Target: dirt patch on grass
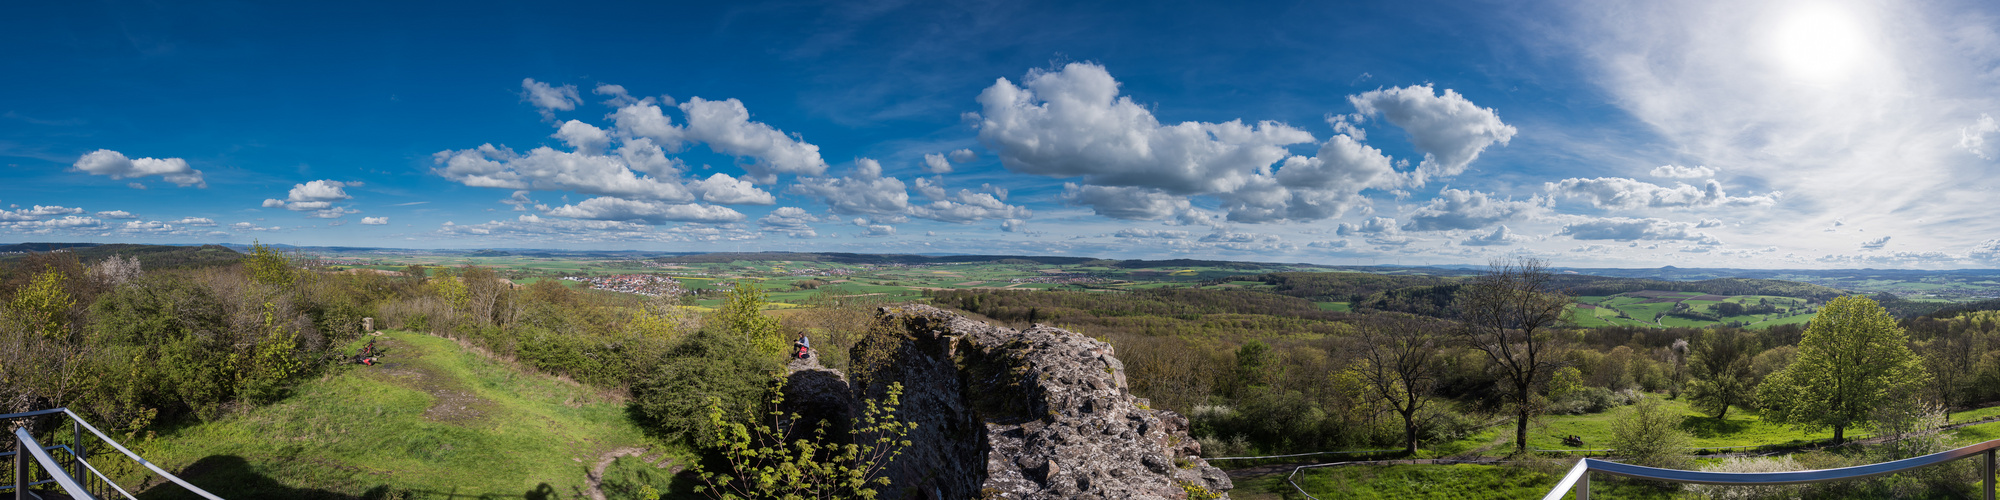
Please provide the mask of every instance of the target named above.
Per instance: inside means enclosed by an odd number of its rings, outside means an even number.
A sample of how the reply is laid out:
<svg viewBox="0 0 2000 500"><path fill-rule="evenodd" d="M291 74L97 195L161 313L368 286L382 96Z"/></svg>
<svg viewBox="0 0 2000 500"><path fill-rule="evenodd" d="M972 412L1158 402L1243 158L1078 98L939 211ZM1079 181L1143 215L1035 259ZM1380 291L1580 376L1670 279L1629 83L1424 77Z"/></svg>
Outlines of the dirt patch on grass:
<svg viewBox="0 0 2000 500"><path fill-rule="evenodd" d="M587 473L587 481L590 497L595 500L603 500L607 498L602 489L603 478L607 469L620 457L643 457L650 449L643 447L628 447L615 449L600 455L597 462ZM655 457L643 459L649 464L658 462L657 468L668 468L673 462L662 454Z"/></svg>
<svg viewBox="0 0 2000 500"><path fill-rule="evenodd" d="M1701 296L1690 297L1685 300L1706 301L1718 301L1716 302L1724 301L1730 297L1725 296L1714 295L1699 295Z"/></svg>
<svg viewBox="0 0 2000 500"><path fill-rule="evenodd" d="M377 341L382 354L380 365L361 369L372 370L374 375L393 384L430 394L434 399L432 406L422 414L428 420L459 425L467 425L485 421L496 407L496 403L479 396L454 378L440 371L423 359L423 354L413 346L387 338Z"/></svg>

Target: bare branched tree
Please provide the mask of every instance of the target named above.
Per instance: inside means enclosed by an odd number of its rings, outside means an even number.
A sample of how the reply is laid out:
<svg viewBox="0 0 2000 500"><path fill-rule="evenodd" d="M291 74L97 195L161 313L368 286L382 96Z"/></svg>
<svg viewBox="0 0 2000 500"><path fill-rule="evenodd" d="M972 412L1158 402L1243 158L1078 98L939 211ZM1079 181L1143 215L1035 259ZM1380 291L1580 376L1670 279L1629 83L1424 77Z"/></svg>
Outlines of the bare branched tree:
<svg viewBox="0 0 2000 500"><path fill-rule="evenodd" d="M1402 418L1405 430L1405 453L1416 453L1419 431L1425 424L1422 411L1429 405L1439 372L1438 356L1443 343L1442 328L1425 324L1414 317L1391 313L1385 313L1372 316L1357 325L1361 342L1359 370L1372 397L1385 403Z"/></svg>
<svg viewBox="0 0 2000 500"><path fill-rule="evenodd" d="M1457 304L1462 322L1457 334L1464 343L1485 353L1502 373L1517 418L1516 453L1526 452L1529 420L1540 410L1534 399L1534 388L1539 378L1561 364L1551 331L1563 321L1572 298L1554 288L1552 274L1544 260L1524 257L1514 261L1495 261L1489 270L1461 289Z"/></svg>

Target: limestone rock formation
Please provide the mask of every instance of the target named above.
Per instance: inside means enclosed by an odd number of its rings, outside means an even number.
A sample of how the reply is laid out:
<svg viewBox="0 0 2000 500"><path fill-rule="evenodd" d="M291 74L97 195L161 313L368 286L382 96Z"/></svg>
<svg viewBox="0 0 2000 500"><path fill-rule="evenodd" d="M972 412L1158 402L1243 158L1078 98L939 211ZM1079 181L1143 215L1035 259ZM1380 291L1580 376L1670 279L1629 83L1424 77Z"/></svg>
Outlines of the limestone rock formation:
<svg viewBox="0 0 2000 500"><path fill-rule="evenodd" d="M1224 473L1199 458L1199 444L1190 437L1188 419L1172 412L1148 408L1147 400L1133 396L1111 345L1073 332L1039 325L1026 331L992 326L925 305L899 305L880 309L874 332L851 352L853 381L838 380L823 369L795 370L789 397L827 418L835 406L828 398L848 397L847 414L857 414L860 398L880 398L890 382L904 385L900 415L919 426L907 437L913 444L883 472L893 482L882 498L955 499L1189 498L1190 492L1208 492L1222 499L1233 485Z"/></svg>

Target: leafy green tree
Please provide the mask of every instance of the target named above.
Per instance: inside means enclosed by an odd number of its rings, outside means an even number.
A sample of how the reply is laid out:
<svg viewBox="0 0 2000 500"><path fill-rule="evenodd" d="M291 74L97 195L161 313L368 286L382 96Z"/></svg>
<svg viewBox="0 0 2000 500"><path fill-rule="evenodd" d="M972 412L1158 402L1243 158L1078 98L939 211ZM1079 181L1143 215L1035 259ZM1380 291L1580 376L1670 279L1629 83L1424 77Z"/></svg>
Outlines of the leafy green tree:
<svg viewBox="0 0 2000 500"><path fill-rule="evenodd" d="M1685 452L1692 442L1692 436L1679 428L1681 416L1667 408L1660 399L1650 396L1644 396L1634 404L1630 411L1616 419L1612 423L1613 436L1609 444L1621 454L1630 459L1630 463L1650 467L1684 469L1690 464Z"/></svg>
<svg viewBox="0 0 2000 500"><path fill-rule="evenodd" d="M746 281L738 281L726 295L719 313L722 325L735 334L747 339L758 352L770 354L781 354L786 350L787 342L779 328L779 320L762 312L768 297L766 290Z"/></svg>
<svg viewBox="0 0 2000 500"><path fill-rule="evenodd" d="M903 438L917 425L901 420L897 412L903 390L900 383L891 383L881 404L869 399L861 415L852 422L850 439L829 435L828 422L822 421L812 429L797 429L791 424L802 421L801 414L780 411L784 398L782 379L777 390L772 391L766 418L747 425L733 421L718 399L713 399L707 416L727 468L714 471L698 463L692 469L705 484L704 491L716 499L874 499L880 488L891 484L880 472L912 442Z"/></svg>
<svg viewBox="0 0 2000 500"><path fill-rule="evenodd" d="M664 437L706 446L715 435L707 430L707 411L712 400L719 401L735 418L750 419L767 386L770 374L784 369L776 358L753 351L742 338L718 328L700 329L684 340L653 370L633 383L631 409L646 426Z"/></svg>
<svg viewBox="0 0 2000 500"><path fill-rule="evenodd" d="M1919 382L1927 377L1921 362L1909 347L1907 334L1883 307L1865 296L1852 296L1835 299L1824 306L1804 334L1795 359L1788 367L1770 375L1758 389L1759 398L1767 409L1763 415L1766 421L1795 425L1808 430L1833 428L1835 442L1844 441L1844 431L1849 427L1868 423L1877 407L1910 398Z"/></svg>
<svg viewBox="0 0 2000 500"><path fill-rule="evenodd" d="M456 276L449 275L449 268L443 268L439 276L431 279L428 284L434 291L449 307L450 312L454 314L465 312L470 304L470 290L465 281Z"/></svg>
<svg viewBox="0 0 2000 500"><path fill-rule="evenodd" d="M243 262L253 281L282 288L290 287L297 278L290 259L272 247L253 242L250 255L244 258Z"/></svg>
<svg viewBox="0 0 2000 500"><path fill-rule="evenodd" d="M1694 405L1722 420L1731 405L1746 406L1751 403L1755 392L1757 374L1754 368L1755 340L1749 336L1733 331L1710 331L1696 338L1690 358L1689 398Z"/></svg>
<svg viewBox="0 0 2000 500"><path fill-rule="evenodd" d="M1239 388L1245 388L1269 383L1270 376L1268 368L1271 347L1260 340L1251 340L1236 351L1236 373Z"/></svg>
<svg viewBox="0 0 2000 500"><path fill-rule="evenodd" d="M1581 374L1581 370L1574 366L1566 366L1555 371L1552 375L1548 384L1547 394L1550 400L1558 400L1582 390L1587 387L1584 382Z"/></svg>
<svg viewBox="0 0 2000 500"><path fill-rule="evenodd" d="M256 344L241 354L243 360L232 363L239 370L237 374L237 385L247 399L259 403L274 401L281 396L290 379L299 374L305 365L295 352L298 346L299 334L283 321L273 303L266 301L263 305L263 326Z"/></svg>
<svg viewBox="0 0 2000 500"><path fill-rule="evenodd" d="M66 276L52 266L34 275L27 286L16 291L10 305L19 322L25 325L32 331L48 339L65 338L69 329L69 311L77 302L65 289Z"/></svg>

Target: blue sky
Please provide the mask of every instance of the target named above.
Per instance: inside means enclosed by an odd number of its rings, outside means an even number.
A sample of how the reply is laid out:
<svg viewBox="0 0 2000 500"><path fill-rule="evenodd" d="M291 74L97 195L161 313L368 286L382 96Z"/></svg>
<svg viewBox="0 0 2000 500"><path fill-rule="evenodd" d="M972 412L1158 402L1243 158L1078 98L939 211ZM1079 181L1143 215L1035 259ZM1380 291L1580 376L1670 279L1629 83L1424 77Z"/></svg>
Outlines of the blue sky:
<svg viewBox="0 0 2000 500"><path fill-rule="evenodd" d="M2000 25L1991 6L1968 2L1658 2L1110 3L958 2L631 4L343 4L51 2L11 6L0 25L0 177L0 241L239 242L395 247L984 253L1371 264L1479 263L1520 254L1544 257L1561 266L1848 267L2000 267L2000 225L1990 216L2000 148Z"/></svg>

